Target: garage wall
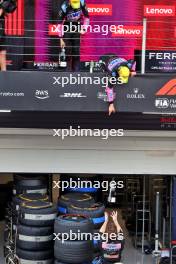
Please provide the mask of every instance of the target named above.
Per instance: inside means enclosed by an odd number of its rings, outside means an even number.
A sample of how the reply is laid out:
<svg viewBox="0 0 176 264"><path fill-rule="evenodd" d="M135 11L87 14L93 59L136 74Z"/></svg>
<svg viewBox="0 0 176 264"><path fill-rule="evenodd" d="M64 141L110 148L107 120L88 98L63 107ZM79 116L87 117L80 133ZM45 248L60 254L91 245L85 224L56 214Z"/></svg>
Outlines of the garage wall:
<svg viewBox="0 0 176 264"><path fill-rule="evenodd" d="M2 173L4 174L0 174L0 184L6 184L10 181L13 181L13 174L8 174Z"/></svg>
<svg viewBox="0 0 176 264"><path fill-rule="evenodd" d="M176 132L159 132L153 131L149 132L141 131L137 131L125 132L125 137L116 137L105 140L95 137L68 137L64 140L58 137L53 137L53 130L48 130L8 129L0 129L0 172L34 172L57 173L89 173L112 174L169 174L176 175Z"/></svg>

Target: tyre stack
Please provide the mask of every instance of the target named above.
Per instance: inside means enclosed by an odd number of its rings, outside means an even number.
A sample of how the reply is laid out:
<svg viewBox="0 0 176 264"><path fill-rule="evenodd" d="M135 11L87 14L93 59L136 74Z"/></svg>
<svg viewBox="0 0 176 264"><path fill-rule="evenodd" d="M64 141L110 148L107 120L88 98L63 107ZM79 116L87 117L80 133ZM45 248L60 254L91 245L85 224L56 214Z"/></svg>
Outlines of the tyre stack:
<svg viewBox="0 0 176 264"><path fill-rule="evenodd" d="M48 190L48 175L32 174L15 174L14 177L14 181L13 194L16 195L22 194L25 193L36 193L47 194Z"/></svg>
<svg viewBox="0 0 176 264"><path fill-rule="evenodd" d="M16 254L19 259L20 264L27 264L25 263L36 264L38 263L43 264L53 264L53 232L54 222L57 214L57 210L55 206L50 202L42 200L37 201L27 202L22 203L20 207L19 216L19 222L17 226L16 245Z"/></svg>
<svg viewBox="0 0 176 264"><path fill-rule="evenodd" d="M82 215L89 218L93 221L94 227L94 233L99 233L99 230L104 222L105 218L104 217L105 206L102 203L96 202L100 200L101 194L101 190L95 182L98 182L98 178L96 175L80 174L72 174L68 175L61 175L61 181L68 181L77 182L81 183L81 186L74 188L67 188L63 195L59 198L58 203L58 210L60 214L67 214ZM94 251L95 255L99 255L100 251L99 241L94 238ZM83 181L88 183L87 188L82 186L84 186Z"/></svg>
<svg viewBox="0 0 176 264"><path fill-rule="evenodd" d="M23 202L27 201L31 202L35 201L40 200L48 201L49 199L47 195L48 191L48 178L44 175L23 174L15 174L14 177L13 195L12 200L12 205L11 203L12 209L12 216L13 228L13 232L15 232L17 223L18 212L20 208L20 204Z"/></svg>
<svg viewBox="0 0 176 264"><path fill-rule="evenodd" d="M66 193L68 194L61 195L61 196L58 200L58 212L61 214L67 214L68 212L68 207L73 204L74 205L80 207L88 207L93 204L95 203L95 202L92 196L88 194L72 193Z"/></svg>
<svg viewBox="0 0 176 264"><path fill-rule="evenodd" d="M95 203L94 199L88 194L72 193L68 193L66 194L61 196L58 201L58 210L61 215L63 214L76 215L81 215L90 219L93 223L94 229L94 233L98 233L101 227L104 222L104 216L105 206L101 203ZM99 241L95 240L94 241L94 253L98 255L100 250L99 245Z"/></svg>
<svg viewBox="0 0 176 264"><path fill-rule="evenodd" d="M81 264L86 263L88 264L92 262L93 258L93 243L90 239L91 235L93 232L93 225L92 221L88 218L80 215L60 215L55 221L54 229L54 233L58 235L57 239L55 241L54 250L55 260L55 264ZM68 234L67 239L63 239L62 235ZM70 231L75 234L78 236L71 237ZM81 233L81 238L80 236Z"/></svg>
<svg viewBox="0 0 176 264"><path fill-rule="evenodd" d="M9 249L13 250L15 247L15 242L16 228L18 221L18 215L20 207L20 205L24 202L31 202L41 200L46 201L50 200L49 199L47 195L49 183L48 185L48 175L44 174L15 174L14 177L13 185L12 190L13 188L13 194L12 199L10 202L6 211L6 223L4 233L4 240L5 244L4 249L4 257L5 255L5 258L9 251Z"/></svg>
<svg viewBox="0 0 176 264"><path fill-rule="evenodd" d="M105 220L104 214L105 210L105 206L101 203L95 203L87 207L81 207L73 205L73 204L68 207L68 214L79 214L89 218L92 220L94 226L94 230L95 238L93 242L94 242L94 250L95 256L100 253L100 249L99 242L101 242L96 239L97 237L97 235L95 234L99 233L99 230L103 224Z"/></svg>
<svg viewBox="0 0 176 264"><path fill-rule="evenodd" d="M49 199L48 195L45 194L45 195L38 193L26 193L18 195L12 197L12 204L11 202L12 213L13 231L15 234L16 230L16 226L18 223L18 217L20 210L21 204L23 204L25 202L31 202L44 201L48 201L49 203Z"/></svg>

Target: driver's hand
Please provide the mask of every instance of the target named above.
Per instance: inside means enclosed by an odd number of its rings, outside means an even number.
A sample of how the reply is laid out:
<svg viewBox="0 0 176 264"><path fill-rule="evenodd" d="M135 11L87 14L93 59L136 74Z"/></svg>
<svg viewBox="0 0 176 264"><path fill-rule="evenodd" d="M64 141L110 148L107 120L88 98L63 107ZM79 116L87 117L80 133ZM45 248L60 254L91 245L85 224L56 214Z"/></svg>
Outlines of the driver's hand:
<svg viewBox="0 0 176 264"><path fill-rule="evenodd" d="M66 44L65 46L65 43L63 39L60 39L60 44L61 48L65 48Z"/></svg>
<svg viewBox="0 0 176 264"><path fill-rule="evenodd" d="M113 211L111 215L111 217L114 223L115 222L117 221L118 212L117 211Z"/></svg>
<svg viewBox="0 0 176 264"><path fill-rule="evenodd" d="M113 113L117 112L116 111L116 110L113 103L112 102L109 106L109 116Z"/></svg>
<svg viewBox="0 0 176 264"><path fill-rule="evenodd" d="M0 9L0 17L3 13L3 9Z"/></svg>
<svg viewBox="0 0 176 264"><path fill-rule="evenodd" d="M137 76L135 75L138 73L134 72L131 72L131 77Z"/></svg>

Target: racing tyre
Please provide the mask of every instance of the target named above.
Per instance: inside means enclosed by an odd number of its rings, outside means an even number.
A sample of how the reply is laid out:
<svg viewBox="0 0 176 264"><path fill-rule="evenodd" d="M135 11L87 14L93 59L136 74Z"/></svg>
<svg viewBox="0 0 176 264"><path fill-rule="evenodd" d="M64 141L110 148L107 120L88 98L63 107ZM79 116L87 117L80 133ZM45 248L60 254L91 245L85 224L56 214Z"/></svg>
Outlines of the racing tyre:
<svg viewBox="0 0 176 264"><path fill-rule="evenodd" d="M49 226L54 224L55 219L57 215L57 210L56 208L52 203L43 201L38 201L34 202L26 202L21 204L21 206L19 216L19 220L21 224L31 226Z"/></svg>
<svg viewBox="0 0 176 264"><path fill-rule="evenodd" d="M24 264L28 263L33 264L52 264L53 262L53 250L37 251L31 251L23 250L17 247L16 252L16 254L20 261L20 264Z"/></svg>
<svg viewBox="0 0 176 264"><path fill-rule="evenodd" d="M87 194L72 193L68 193L66 194L61 196L58 201L58 210L61 214L65 214L67 213L67 209L71 204L76 205L80 207L83 207L88 206L94 203L94 200L91 195Z"/></svg>
<svg viewBox="0 0 176 264"><path fill-rule="evenodd" d="M63 215L56 218L54 228L54 232L58 234L67 233L69 233L71 229L72 231L72 232L77 234L80 233L93 234L93 227L94 229L93 223L90 219L84 216L78 215Z"/></svg>
<svg viewBox="0 0 176 264"><path fill-rule="evenodd" d="M85 216L91 218L94 224L94 229L97 229L101 227L105 220L104 216L105 206L103 204L99 203L95 203L95 204L90 205L90 207L86 207L82 208L74 205L72 205L69 207L68 208L68 213L71 214L80 214Z"/></svg>
<svg viewBox="0 0 176 264"><path fill-rule="evenodd" d="M53 246L53 227L31 227L22 225L18 225L17 228L17 239L16 241L17 247L25 250L36 251L38 251L52 248Z"/></svg>
<svg viewBox="0 0 176 264"><path fill-rule="evenodd" d="M79 264L92 261L93 257L93 245L92 241L89 240L85 241L68 241L56 240L55 243L54 250L54 254L56 259L62 262L69 263Z"/></svg>

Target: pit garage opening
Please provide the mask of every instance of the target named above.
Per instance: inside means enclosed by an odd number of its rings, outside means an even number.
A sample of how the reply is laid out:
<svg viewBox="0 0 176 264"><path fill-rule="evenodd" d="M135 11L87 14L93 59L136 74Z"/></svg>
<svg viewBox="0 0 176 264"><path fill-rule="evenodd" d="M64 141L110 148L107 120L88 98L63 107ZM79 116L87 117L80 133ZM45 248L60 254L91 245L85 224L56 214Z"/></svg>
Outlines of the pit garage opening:
<svg viewBox="0 0 176 264"><path fill-rule="evenodd" d="M10 217L9 211L9 207L13 205L20 193L47 195L49 201L57 205L57 215L63 214L63 203L61 207L61 202L64 196L71 195L71 199L78 194L92 196L95 202L105 207L105 211L110 212L113 210L118 210L118 220L123 230L125 241L121 262L126 264L139 263L151 264L157 259L153 257L153 253L156 249L156 239L158 242L158 249L162 256L168 253L171 243L176 238L176 231L174 225L174 218L176 190L176 180L175 176L167 175L140 175L106 174L34 174L22 174L17 173L13 174L0 174L0 192L1 216L0 222L1 238L0 249L1 263L6 263L2 253L9 254L9 245L12 246L14 242L12 233L14 233L17 223L14 217ZM77 188L68 187L65 189L55 188L60 181L60 187L62 182L66 181L71 182L71 179L76 181L80 180ZM110 184L112 181L117 183L116 189ZM95 182L97 187L97 182L100 182L100 188L95 188ZM98 220L102 219L103 215L99 215ZM103 224L103 220L99 224L98 228Z"/></svg>

